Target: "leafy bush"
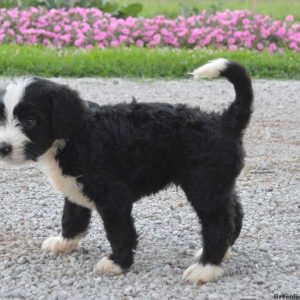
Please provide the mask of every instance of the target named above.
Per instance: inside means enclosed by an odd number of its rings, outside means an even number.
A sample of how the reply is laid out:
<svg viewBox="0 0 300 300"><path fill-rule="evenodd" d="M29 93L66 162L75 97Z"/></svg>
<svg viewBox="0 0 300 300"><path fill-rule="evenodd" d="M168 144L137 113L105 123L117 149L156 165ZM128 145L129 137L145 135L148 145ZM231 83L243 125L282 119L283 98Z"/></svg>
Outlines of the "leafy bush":
<svg viewBox="0 0 300 300"><path fill-rule="evenodd" d="M2 3L0 3L0 7L8 8L19 7L20 1L23 8L44 6L48 9L56 8L54 9L65 8L69 8L78 6L79 7L95 7L105 12L109 13L118 18L126 18L130 16L135 17L142 11L143 5L139 3L134 3L126 5L119 5L115 1L99 0L88 0L90 1L78 0L69 1L61 0L25 0L21 1L17 0L2 0Z"/></svg>

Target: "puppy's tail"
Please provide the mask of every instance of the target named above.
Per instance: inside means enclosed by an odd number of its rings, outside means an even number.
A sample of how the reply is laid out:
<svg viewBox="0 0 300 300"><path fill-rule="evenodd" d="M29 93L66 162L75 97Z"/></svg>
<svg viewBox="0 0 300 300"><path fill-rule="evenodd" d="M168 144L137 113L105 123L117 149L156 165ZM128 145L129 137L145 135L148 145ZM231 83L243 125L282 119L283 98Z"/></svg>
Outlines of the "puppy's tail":
<svg viewBox="0 0 300 300"><path fill-rule="evenodd" d="M195 79L204 78L209 78L224 77L234 85L236 96L234 102L225 110L221 116L221 120L228 129L236 134L240 134L247 126L251 116L253 100L253 93L251 80L245 68L237 62L229 61L221 58L208 62L208 63L196 69L192 74Z"/></svg>

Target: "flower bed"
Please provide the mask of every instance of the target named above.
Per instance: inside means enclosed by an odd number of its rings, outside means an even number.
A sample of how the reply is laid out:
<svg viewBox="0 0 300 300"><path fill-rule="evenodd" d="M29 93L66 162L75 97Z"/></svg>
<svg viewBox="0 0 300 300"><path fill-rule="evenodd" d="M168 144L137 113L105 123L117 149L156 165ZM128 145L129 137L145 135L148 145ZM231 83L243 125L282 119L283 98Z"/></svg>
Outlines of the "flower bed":
<svg viewBox="0 0 300 300"><path fill-rule="evenodd" d="M253 14L247 11L231 11L219 12L214 15L209 15L205 12L188 18L179 16L175 19L166 19L163 15L148 19L128 17L127 19L118 19L95 8L85 8L55 9L48 10L33 7L27 10L11 9L0 9L0 43L41 45L58 47L69 46L88 48L97 47L101 48L122 46L155 47L194 48L192 49L207 48L213 48L230 50L251 49L261 51L266 49L271 52L283 51L289 49L300 52L300 24L294 22L293 16L287 16L285 20L273 20L268 16Z"/></svg>

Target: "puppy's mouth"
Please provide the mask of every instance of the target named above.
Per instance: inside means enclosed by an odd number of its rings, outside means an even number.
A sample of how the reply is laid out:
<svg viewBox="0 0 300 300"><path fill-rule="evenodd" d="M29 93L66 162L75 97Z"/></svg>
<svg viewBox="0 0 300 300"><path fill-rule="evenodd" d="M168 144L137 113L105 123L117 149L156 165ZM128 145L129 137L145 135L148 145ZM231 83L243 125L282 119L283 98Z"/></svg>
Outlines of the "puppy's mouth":
<svg viewBox="0 0 300 300"><path fill-rule="evenodd" d="M22 165L27 163L28 161L22 157L16 157L12 155L11 156L1 157L0 158L0 162L5 164L13 166L17 166Z"/></svg>

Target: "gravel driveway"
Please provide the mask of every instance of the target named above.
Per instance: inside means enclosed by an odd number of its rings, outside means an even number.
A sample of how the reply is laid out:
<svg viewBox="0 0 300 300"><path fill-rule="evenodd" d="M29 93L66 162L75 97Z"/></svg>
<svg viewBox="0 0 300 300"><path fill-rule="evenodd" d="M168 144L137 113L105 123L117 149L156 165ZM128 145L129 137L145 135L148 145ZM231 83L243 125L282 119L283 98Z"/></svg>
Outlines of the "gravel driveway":
<svg viewBox="0 0 300 300"><path fill-rule="evenodd" d="M245 137L245 144L247 152L246 166L238 181L238 187L245 210L244 224L241 235L233 249L233 256L225 265L225 274L215 283L209 283L201 287L182 282L181 276L184 270L194 262L193 254L201 247L198 223L194 212L187 202L182 192L173 187L142 200L134 205L134 214L140 238L134 266L127 274L116 277L96 275L93 270L97 262L110 251L100 219L94 211L91 227L80 248L71 254L52 255L41 252L41 244L47 237L59 234L63 197L52 189L36 164L28 165L18 169L10 169L0 163L0 299L145 299L273 299L274 294L300 294L300 234L299 230L300 192L300 81L277 81L255 80L254 84L255 94L255 112L250 126ZM195 82L190 80L172 81L135 81L119 79L57 79L79 90L84 98L101 103L130 101L133 95L140 101L155 101L180 102L196 105L208 110L219 110L227 106L234 94L232 86L224 80ZM1 78L0 87L5 86L8 80Z"/></svg>

